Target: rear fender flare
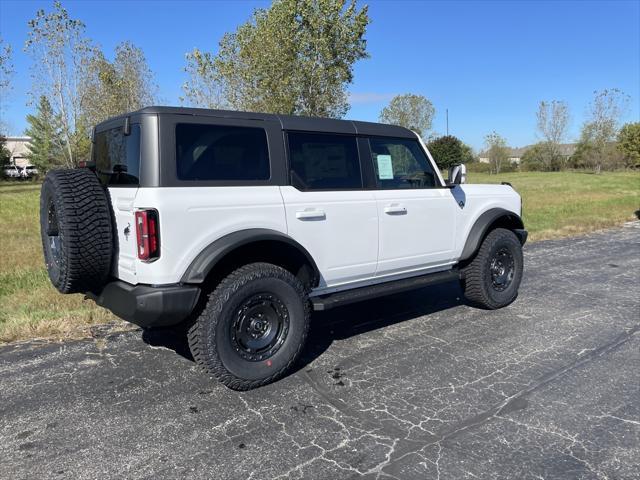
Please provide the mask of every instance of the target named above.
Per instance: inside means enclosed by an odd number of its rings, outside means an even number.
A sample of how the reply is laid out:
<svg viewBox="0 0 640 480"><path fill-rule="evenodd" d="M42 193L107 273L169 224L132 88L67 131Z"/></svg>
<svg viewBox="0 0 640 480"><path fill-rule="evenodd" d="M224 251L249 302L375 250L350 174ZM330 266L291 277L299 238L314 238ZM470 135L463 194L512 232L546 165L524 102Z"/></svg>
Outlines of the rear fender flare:
<svg viewBox="0 0 640 480"><path fill-rule="evenodd" d="M320 274L317 266L311 255L305 248L292 238L278 231L268 229L257 228L238 231L224 236L216 240L203 249L191 263L181 278L181 283L198 284L203 283L206 279L208 275L225 256L241 246L260 241L275 241L283 243L294 248L303 254L312 269L316 279L320 279Z"/></svg>

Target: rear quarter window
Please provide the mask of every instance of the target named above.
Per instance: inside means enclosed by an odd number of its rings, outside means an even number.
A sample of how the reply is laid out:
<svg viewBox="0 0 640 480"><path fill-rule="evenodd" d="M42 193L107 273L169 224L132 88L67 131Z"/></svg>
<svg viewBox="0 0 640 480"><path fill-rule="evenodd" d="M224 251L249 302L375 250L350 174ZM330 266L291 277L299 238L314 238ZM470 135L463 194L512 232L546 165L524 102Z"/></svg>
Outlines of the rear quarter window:
<svg viewBox="0 0 640 480"><path fill-rule="evenodd" d="M176 139L176 160L177 176L179 180L188 181L245 181L268 180L270 176L270 169L267 138L265 130L261 128L184 123L176 125L175 135Z"/></svg>
<svg viewBox="0 0 640 480"><path fill-rule="evenodd" d="M137 186L139 182L140 154L140 124L132 124L129 136L125 136L122 127L115 128L96 133L93 151L93 160L95 164L96 173L102 184L110 186Z"/></svg>

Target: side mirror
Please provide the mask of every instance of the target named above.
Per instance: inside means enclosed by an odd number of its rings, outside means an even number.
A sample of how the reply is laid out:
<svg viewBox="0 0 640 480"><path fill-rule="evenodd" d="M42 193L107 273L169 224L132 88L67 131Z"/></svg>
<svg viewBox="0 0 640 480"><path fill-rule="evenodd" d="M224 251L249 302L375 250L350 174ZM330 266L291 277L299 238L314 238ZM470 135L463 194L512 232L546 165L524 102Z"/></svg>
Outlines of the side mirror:
<svg viewBox="0 0 640 480"><path fill-rule="evenodd" d="M462 184L466 183L466 166L463 164L452 165L449 169L448 180L448 185L455 185Z"/></svg>

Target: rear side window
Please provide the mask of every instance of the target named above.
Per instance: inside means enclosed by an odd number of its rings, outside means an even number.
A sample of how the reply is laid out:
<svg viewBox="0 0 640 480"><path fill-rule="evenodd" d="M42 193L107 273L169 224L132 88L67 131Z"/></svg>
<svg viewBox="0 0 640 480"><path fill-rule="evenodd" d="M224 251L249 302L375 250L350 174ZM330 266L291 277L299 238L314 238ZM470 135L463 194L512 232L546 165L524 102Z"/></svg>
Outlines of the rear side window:
<svg viewBox="0 0 640 480"><path fill-rule="evenodd" d="M116 186L137 186L139 182L140 150L140 124L132 124L129 135L125 136L122 127L115 128L96 133L93 154L97 176L103 185Z"/></svg>
<svg viewBox="0 0 640 480"><path fill-rule="evenodd" d="M292 183L298 184L305 189L331 190L336 189L355 189L362 188L362 180L356 138L351 136L289 132L288 137L290 164L292 175Z"/></svg>
<svg viewBox="0 0 640 480"><path fill-rule="evenodd" d="M177 124L176 129L176 161L178 179L183 180L218 181L241 180L268 180L270 176L270 168L266 133L264 129L258 128L214 125L196 124Z"/></svg>
<svg viewBox="0 0 640 480"><path fill-rule="evenodd" d="M401 139L378 137L380 138L370 138L372 157L377 185L378 189L401 189L434 188L439 185L436 175L428 159L416 140Z"/></svg>

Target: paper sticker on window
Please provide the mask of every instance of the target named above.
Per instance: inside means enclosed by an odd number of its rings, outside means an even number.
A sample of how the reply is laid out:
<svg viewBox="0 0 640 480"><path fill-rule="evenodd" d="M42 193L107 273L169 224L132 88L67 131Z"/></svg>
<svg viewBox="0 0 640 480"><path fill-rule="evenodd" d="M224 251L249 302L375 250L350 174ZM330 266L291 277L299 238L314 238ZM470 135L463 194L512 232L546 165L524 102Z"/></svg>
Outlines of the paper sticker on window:
<svg viewBox="0 0 640 480"><path fill-rule="evenodd" d="M377 155L378 177L382 180L394 179L392 160L391 155Z"/></svg>

